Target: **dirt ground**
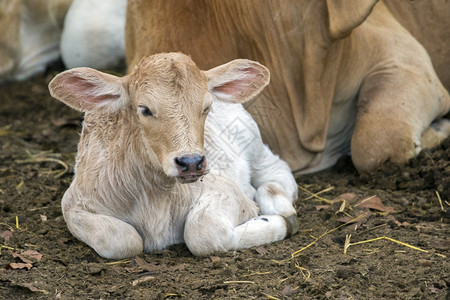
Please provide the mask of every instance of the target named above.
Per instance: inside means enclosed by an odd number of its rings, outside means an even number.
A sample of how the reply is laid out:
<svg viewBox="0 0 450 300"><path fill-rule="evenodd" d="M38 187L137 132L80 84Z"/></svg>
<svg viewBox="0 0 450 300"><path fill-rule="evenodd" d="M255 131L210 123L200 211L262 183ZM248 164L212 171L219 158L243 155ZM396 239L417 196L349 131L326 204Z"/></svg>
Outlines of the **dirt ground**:
<svg viewBox="0 0 450 300"><path fill-rule="evenodd" d="M0 299L169 299L173 298L196 299L450 299L450 140L434 151L425 151L404 166L388 164L371 176L358 176L349 158L344 158L332 169L315 174L298 177L300 199L296 203L301 231L294 236L279 243L205 257L194 257L183 244L165 250L121 261L112 261L101 258L91 249L70 235L62 217L60 201L72 178L74 156L79 135L82 116L49 96L47 85L56 72L51 71L27 81L0 86Z"/></svg>

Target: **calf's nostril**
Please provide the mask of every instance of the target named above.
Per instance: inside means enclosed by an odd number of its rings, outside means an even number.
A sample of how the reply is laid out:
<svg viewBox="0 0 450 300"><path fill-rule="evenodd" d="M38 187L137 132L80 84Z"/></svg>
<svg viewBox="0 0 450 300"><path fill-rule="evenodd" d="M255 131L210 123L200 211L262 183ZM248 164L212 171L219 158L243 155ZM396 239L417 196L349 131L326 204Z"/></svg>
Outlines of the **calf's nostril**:
<svg viewBox="0 0 450 300"><path fill-rule="evenodd" d="M189 164L186 160L185 157L180 157L182 158L175 158L175 162L178 166L181 172L187 172L189 169Z"/></svg>
<svg viewBox="0 0 450 300"><path fill-rule="evenodd" d="M199 161L196 166L196 169L199 171L203 169L204 168L205 156L201 156Z"/></svg>

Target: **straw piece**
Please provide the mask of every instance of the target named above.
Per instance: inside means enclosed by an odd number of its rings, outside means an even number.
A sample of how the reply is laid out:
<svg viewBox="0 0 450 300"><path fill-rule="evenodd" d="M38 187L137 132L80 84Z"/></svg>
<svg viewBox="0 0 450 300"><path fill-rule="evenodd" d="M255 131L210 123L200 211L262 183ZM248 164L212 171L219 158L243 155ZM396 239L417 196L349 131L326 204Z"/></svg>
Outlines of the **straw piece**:
<svg viewBox="0 0 450 300"><path fill-rule="evenodd" d="M275 297L263 292L260 293L262 294L266 297L268 298L266 299L278 300L282 300L279 298Z"/></svg>
<svg viewBox="0 0 450 300"><path fill-rule="evenodd" d="M327 203L331 205L332 203L333 205L333 202L329 200L318 196L319 193L321 193L322 192L315 193L314 193L299 185L298 186L301 190L310 194L312 195L309 197L313 197L319 199L319 200ZM324 191L327 190L326 188Z"/></svg>
<svg viewBox="0 0 450 300"><path fill-rule="evenodd" d="M125 264L130 263L130 260L119 260L121 261L116 261L104 263L107 265L112 265L121 264Z"/></svg>
<svg viewBox="0 0 450 300"><path fill-rule="evenodd" d="M296 261L295 266L296 268L300 270L306 282L309 278L310 280L311 275L310 271L307 269L303 267L301 267ZM307 275L305 275L303 271L306 271L307 273Z"/></svg>
<svg viewBox="0 0 450 300"><path fill-rule="evenodd" d="M356 245L373 242L379 240L388 240L406 247L410 248L414 250L419 251L426 253L429 253L430 251L402 242L386 236L383 236L367 240L351 243L350 242L351 235L346 235L346 240L344 246L344 254L346 253L347 249L351 246ZM435 254L441 257L446 258L446 256L442 254L437 253Z"/></svg>
<svg viewBox="0 0 450 300"><path fill-rule="evenodd" d="M304 247L296 251L291 254L291 258L293 258L299 255L299 253L300 253L310 247L317 242L317 241L330 233L331 233L349 224L353 223L366 216L370 212L365 212L367 213L362 214L351 220L332 229L325 232L312 242Z"/></svg>
<svg viewBox="0 0 450 300"><path fill-rule="evenodd" d="M310 196L309 196L303 200L310 200L308 199L313 198L323 193L328 192L334 189L334 187L330 186L332 187L329 187L323 190L313 194Z"/></svg>
<svg viewBox="0 0 450 300"><path fill-rule="evenodd" d="M445 210L443 205L442 200L438 191L436 189L435 192L436 194L441 207L441 209L444 213L445 212L447 211Z"/></svg>

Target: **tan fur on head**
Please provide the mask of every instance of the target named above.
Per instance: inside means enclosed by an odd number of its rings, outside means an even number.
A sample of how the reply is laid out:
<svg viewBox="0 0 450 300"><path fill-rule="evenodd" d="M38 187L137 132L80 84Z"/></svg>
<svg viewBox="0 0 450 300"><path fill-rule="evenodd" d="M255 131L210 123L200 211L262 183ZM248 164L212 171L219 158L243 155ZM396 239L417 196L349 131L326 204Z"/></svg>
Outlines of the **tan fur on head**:
<svg viewBox="0 0 450 300"><path fill-rule="evenodd" d="M176 176L177 170L173 163L174 158L189 154L202 154L204 142L204 125L207 114L203 112L211 105L212 99L207 93L207 87L206 78L191 59L185 55L177 53L170 53L144 58L133 70L129 77L129 91L133 104L134 109L138 110L141 106L149 109L153 116L149 117L138 115L143 134L150 147L154 151L167 175Z"/></svg>
<svg viewBox="0 0 450 300"><path fill-rule="evenodd" d="M88 68L77 68L66 71L56 76L49 85L51 95L75 109L86 112L85 121L93 131L96 122L99 128L106 127L99 124L108 124L108 120L120 114L120 120L130 125L140 138L132 140L136 149L147 149L148 160L163 170L168 177L175 177L180 173L174 162L176 158L191 155L204 156L204 124L213 100L240 103L250 100L268 84L270 77L268 70L260 64L247 60L236 60L207 71L201 71L189 56L179 53L163 53L144 58L133 69L130 75L120 78ZM97 130L99 135L108 136L112 134Z"/></svg>

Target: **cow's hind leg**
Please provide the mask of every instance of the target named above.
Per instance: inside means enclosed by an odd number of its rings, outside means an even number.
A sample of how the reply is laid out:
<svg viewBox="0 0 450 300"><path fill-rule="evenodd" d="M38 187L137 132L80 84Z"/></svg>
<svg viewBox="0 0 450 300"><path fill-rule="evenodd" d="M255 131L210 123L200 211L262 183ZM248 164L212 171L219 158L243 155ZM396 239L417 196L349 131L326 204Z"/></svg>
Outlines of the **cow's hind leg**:
<svg viewBox="0 0 450 300"><path fill-rule="evenodd" d="M449 95L432 71L427 74L425 68L416 72L398 67L388 72L380 72L368 77L361 88L358 101L358 112L351 144L351 152L353 163L360 173L367 173L373 171L384 162L389 160L396 163L406 163L409 159L414 157L424 148L434 147L448 135L449 129L445 119L432 123L447 113L450 107L450 99Z"/></svg>
<svg viewBox="0 0 450 300"><path fill-rule="evenodd" d="M258 210L255 202L247 198L237 189L230 186L227 193L221 192L216 184L214 191L203 194L189 213L186 220L184 234L184 239L187 246L194 255L207 255L219 251L223 252L240 248L246 248L281 240L292 234L292 227L289 221L285 217L278 215L264 215L258 216Z"/></svg>
<svg viewBox="0 0 450 300"><path fill-rule="evenodd" d="M110 216L92 213L85 210L72 208L64 212L64 217L68 227L74 236L94 249L101 257L112 259L120 259L137 255L143 251L143 241L141 237L134 227L123 221Z"/></svg>

